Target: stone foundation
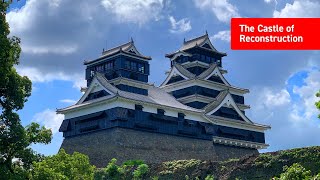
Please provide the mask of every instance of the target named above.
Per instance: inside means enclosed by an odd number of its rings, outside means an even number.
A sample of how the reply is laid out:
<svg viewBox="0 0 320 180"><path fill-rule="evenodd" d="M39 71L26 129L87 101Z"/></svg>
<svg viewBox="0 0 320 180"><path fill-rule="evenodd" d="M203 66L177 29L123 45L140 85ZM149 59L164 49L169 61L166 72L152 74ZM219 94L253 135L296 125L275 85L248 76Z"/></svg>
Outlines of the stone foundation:
<svg viewBox="0 0 320 180"><path fill-rule="evenodd" d="M90 162L98 167L105 167L112 158L116 158L120 164L121 163L127 160L135 160L139 159L143 160L147 163L158 163L166 161L186 159L215 160L225 160L231 158L238 158L244 156L258 153L257 149L252 149L229 146L215 144L211 141L184 137L175 136L163 134L131 130L133 129L114 128L90 133L78 136L65 138L61 146L61 148L65 149L67 153L72 153L75 151L88 155L90 159Z"/></svg>

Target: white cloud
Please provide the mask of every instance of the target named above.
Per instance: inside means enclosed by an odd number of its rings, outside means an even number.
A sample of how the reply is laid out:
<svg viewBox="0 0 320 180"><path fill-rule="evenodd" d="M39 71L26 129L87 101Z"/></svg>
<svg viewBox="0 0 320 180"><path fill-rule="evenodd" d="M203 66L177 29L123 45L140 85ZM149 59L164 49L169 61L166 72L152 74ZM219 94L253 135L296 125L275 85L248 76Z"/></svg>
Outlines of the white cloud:
<svg viewBox="0 0 320 180"><path fill-rule="evenodd" d="M289 103L290 103L290 96L287 90L283 89L280 91L273 91L269 89L266 89L264 92L265 103L264 101L263 103L268 107L273 107L285 105Z"/></svg>
<svg viewBox="0 0 320 180"><path fill-rule="evenodd" d="M253 109L258 111L267 109L272 110L278 108L282 106L288 105L290 102L290 95L287 90L283 89L277 90L279 89L274 89L270 87L266 87L262 88L259 88L259 90L253 90L253 91L255 95L255 99L256 101L254 102ZM266 116L270 116L269 114Z"/></svg>
<svg viewBox="0 0 320 180"><path fill-rule="evenodd" d="M194 0L196 7L201 8L199 9L205 10L209 9L214 13L218 20L225 23L229 23L230 19L233 17L240 17L239 13L237 8L228 2L228 0Z"/></svg>
<svg viewBox="0 0 320 180"><path fill-rule="evenodd" d="M33 119L32 121L40 123L40 124L46 126L44 127L49 128L51 129L53 134L57 133L64 118L64 115L58 114L53 110L49 109L47 109L34 115Z"/></svg>
<svg viewBox="0 0 320 180"><path fill-rule="evenodd" d="M170 15L169 20L171 24L171 29L169 31L172 33L181 33L190 31L192 29L191 25L190 20L189 20L186 18L184 18L178 21L176 21L172 15L171 17Z"/></svg>
<svg viewBox="0 0 320 180"><path fill-rule="evenodd" d="M22 52L18 69L20 73L28 76L36 82L46 82L56 80L74 81L74 86L78 87L85 85L84 76L84 72L83 59L93 59L99 57L98 53L102 50L106 39L111 39L112 43L117 44L124 34L128 35L136 33L133 27L167 16L162 14L166 11L168 4L166 0L140 0L136 1L122 0L94 0L90 1L82 0L78 0L76 4L73 0L28 0L25 5L18 9L12 10L7 13L6 17L10 27L10 34L21 38L21 42ZM130 22L134 23L130 28L118 22ZM124 31L114 31L114 29L120 29L121 27Z"/></svg>
<svg viewBox="0 0 320 180"><path fill-rule="evenodd" d="M32 7L37 5L36 1L34 0L25 1L27 2L25 3L27 4L20 9L16 9L12 10L8 13L7 12L6 18L10 25L10 29L11 33L14 32L21 32L29 28L32 24L31 22L33 14Z"/></svg>
<svg viewBox="0 0 320 180"><path fill-rule="evenodd" d="M319 112L315 107L315 102L320 99L315 96L316 91L320 89L320 83L319 79L320 75L319 69L307 68L308 73L306 79L299 79L301 71L305 71L306 69L302 68L291 75L283 86L287 85L279 91L277 87L261 87L251 88L251 92L246 100L251 106L251 110L246 113L254 122L266 124L271 124L271 130L266 132L266 142L271 145L268 151L291 148L315 145L319 144L320 140L314 137L320 135L319 122L317 115ZM293 94L291 90L293 84L297 84L293 89ZM300 80L304 81L302 86ZM290 94L286 90L288 87ZM294 77L294 81L290 78ZM289 79L291 79L288 85Z"/></svg>
<svg viewBox="0 0 320 180"><path fill-rule="evenodd" d="M304 85L300 87L295 86L293 90L295 94L299 95L301 101L293 106L292 111L290 114L291 119L296 122L307 121L309 121L316 116L319 112L315 106L315 102L319 100L315 95L318 91L320 88L320 83L319 79L320 75L320 71L316 70L311 70L313 71L310 71L308 76L304 81L305 85Z"/></svg>
<svg viewBox="0 0 320 180"><path fill-rule="evenodd" d="M38 54L49 54L47 53L59 54L64 55L73 53L77 51L77 45L71 45L63 46L65 45L59 46L53 46L53 47L42 45L44 46L35 46L25 45L23 42L21 46L23 52L27 53Z"/></svg>
<svg viewBox="0 0 320 180"><path fill-rule="evenodd" d="M264 2L270 4L268 3L274 2L276 5L278 3L277 0L264 0Z"/></svg>
<svg viewBox="0 0 320 180"><path fill-rule="evenodd" d="M293 4L286 3L285 7L279 11L275 10L273 14L274 17L282 18L289 17L319 17L320 15L320 10L319 12L320 7L320 3L319 1L301 0L295 0L293 3Z"/></svg>
<svg viewBox="0 0 320 180"><path fill-rule="evenodd" d="M223 41L230 42L230 31L228 30L224 30L226 31L220 31L216 34L210 37L212 38L209 38L213 40L215 39L219 39Z"/></svg>
<svg viewBox="0 0 320 180"><path fill-rule="evenodd" d="M116 15L117 20L120 22L129 22L136 23L141 25L151 20L156 20L160 18L161 11L163 10L164 6L164 1L162 0L133 0L135 1L129 0L102 0L102 4L105 8L107 11L111 12Z"/></svg>
<svg viewBox="0 0 320 180"><path fill-rule="evenodd" d="M56 80L73 81L74 83L73 87L79 89L86 86L86 82L82 76L81 74L72 74L70 75L63 72L43 72L36 68L24 67L19 66L17 67L16 68L18 73L23 76L27 76L32 82L38 82L42 83L43 82L47 82Z"/></svg>
<svg viewBox="0 0 320 180"><path fill-rule="evenodd" d="M71 99L63 99L58 101L60 102L68 104L74 104L78 101Z"/></svg>

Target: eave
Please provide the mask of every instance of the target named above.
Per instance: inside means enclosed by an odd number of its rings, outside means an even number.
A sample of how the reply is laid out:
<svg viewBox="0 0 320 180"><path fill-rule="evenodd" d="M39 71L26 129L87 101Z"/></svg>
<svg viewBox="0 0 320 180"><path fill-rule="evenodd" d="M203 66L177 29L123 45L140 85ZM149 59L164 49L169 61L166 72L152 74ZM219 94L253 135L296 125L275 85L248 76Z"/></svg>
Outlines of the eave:
<svg viewBox="0 0 320 180"><path fill-rule="evenodd" d="M107 59L108 58L112 56L119 55L124 55L122 54L128 55L139 58L146 60L151 60L152 58L148 56L142 56L132 53L131 53L124 51L120 50L118 51L117 51L111 54L109 54L106 56L102 56L96 59L92 60L84 61L84 65L87 65L95 63L101 60Z"/></svg>
<svg viewBox="0 0 320 180"><path fill-rule="evenodd" d="M215 136L213 138L213 143L227 145L240 147L256 149L265 149L270 145L263 143L254 142L250 141L240 140L228 138L221 137Z"/></svg>

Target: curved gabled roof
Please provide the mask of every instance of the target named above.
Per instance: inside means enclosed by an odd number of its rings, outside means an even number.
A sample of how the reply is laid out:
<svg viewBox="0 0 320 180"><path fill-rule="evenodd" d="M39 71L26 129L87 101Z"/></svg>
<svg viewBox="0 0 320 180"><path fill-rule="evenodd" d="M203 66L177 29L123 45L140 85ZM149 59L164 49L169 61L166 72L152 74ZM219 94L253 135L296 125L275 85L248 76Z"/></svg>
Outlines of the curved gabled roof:
<svg viewBox="0 0 320 180"><path fill-rule="evenodd" d="M131 39L132 40L128 42L113 48L106 50L103 51L102 54L98 59L86 61L84 63L85 65L90 64L94 62L98 61L108 56L114 55L118 53L122 52L126 54L134 56L147 60L151 60L151 57L142 55L137 49L134 44L133 40Z"/></svg>
<svg viewBox="0 0 320 180"><path fill-rule="evenodd" d="M221 73L219 68L218 68L217 64L210 64L209 68L203 72L199 75L198 74L197 78L202 79L206 79L210 78L213 74L214 72L215 74L213 75L216 75L221 78L221 79L225 84L230 86L230 84L228 82Z"/></svg>
<svg viewBox="0 0 320 180"><path fill-rule="evenodd" d="M210 64L209 68L204 71L199 75L197 76L199 79L203 79L210 75L214 70L217 66L217 64Z"/></svg>
<svg viewBox="0 0 320 180"><path fill-rule="evenodd" d="M195 112L203 112L203 110L196 109L183 104L178 101L171 95L159 87L151 86L148 87L148 95L144 95L123 91L117 88L108 82L108 80L101 73L97 73L94 77L92 82L96 81L99 84L108 92L111 94L109 95L101 98L101 100L105 100L110 99L116 97L121 97L129 100L133 100L143 102L150 103L173 108ZM60 112L81 106L83 100L87 97L90 92L96 85L95 83L91 83L87 91L75 105L63 109L59 109L58 112ZM92 101L96 101L99 99L94 99L96 100L85 101L87 102L83 103L85 105L89 104Z"/></svg>
<svg viewBox="0 0 320 180"><path fill-rule="evenodd" d="M176 63L172 66L172 67L167 77L163 83L160 85L162 86L166 85L173 75L177 74L184 78L185 79L192 79L196 77L193 73L190 72L182 66L180 64Z"/></svg>
<svg viewBox="0 0 320 180"><path fill-rule="evenodd" d="M226 90L222 91L221 91L216 98L216 100L210 103L203 108L205 111L205 113L207 113L218 107L223 101L228 94L229 92Z"/></svg>
<svg viewBox="0 0 320 180"><path fill-rule="evenodd" d="M186 69L181 65L177 63L173 65L175 66L174 67L182 74L187 77L191 79L192 78L197 77L195 75Z"/></svg>
<svg viewBox="0 0 320 180"><path fill-rule="evenodd" d="M225 91L221 91L217 97L217 99L218 100L214 101L203 108L205 112L206 115L211 115L219 109L225 104L228 106L232 106L237 113L241 116L243 120L249 123L253 124L253 122L244 114L243 113L239 108L232 97L229 91L230 90L223 90Z"/></svg>
<svg viewBox="0 0 320 180"><path fill-rule="evenodd" d="M219 54L222 56L226 56L226 53L221 52L217 51L215 47L213 46L207 33L206 31L206 34L184 42L180 49L175 52L167 54L166 53L166 57L171 58L177 53L181 52L181 51L185 52L187 50L197 47L202 48L206 50L210 51L214 53ZM202 46L207 43L210 47L210 49L208 48L203 48Z"/></svg>
<svg viewBox="0 0 320 180"><path fill-rule="evenodd" d="M221 73L219 67L215 64L210 64L209 68L207 69L199 75L197 77L196 75L192 73L181 65L177 63L175 63L172 67L167 77L163 83L160 85L163 86L167 84L167 83L173 75L178 74L182 76L183 78L188 79L201 79L206 80L210 78L211 76L215 75L221 78L225 85L231 86Z"/></svg>

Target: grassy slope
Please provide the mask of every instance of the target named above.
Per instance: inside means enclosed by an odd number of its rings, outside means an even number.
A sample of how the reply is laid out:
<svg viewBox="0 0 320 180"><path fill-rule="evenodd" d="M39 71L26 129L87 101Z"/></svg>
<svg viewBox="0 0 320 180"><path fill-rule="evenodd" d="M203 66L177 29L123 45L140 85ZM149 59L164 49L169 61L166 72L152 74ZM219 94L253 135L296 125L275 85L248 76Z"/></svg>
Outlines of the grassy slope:
<svg viewBox="0 0 320 180"><path fill-rule="evenodd" d="M307 169L312 171L313 175L320 172L320 146L318 147L311 147L294 149L261 154L257 156L253 156L240 159L234 159L224 162L211 162L195 160L183 160L167 162L157 165L153 165L150 172L149 177L157 177L160 179L185 179L186 175L191 179L195 179L197 177L200 179L204 179L209 174L213 174L216 179L269 179L278 175L283 171L283 166L287 165L289 166L295 163L299 163Z"/></svg>

